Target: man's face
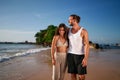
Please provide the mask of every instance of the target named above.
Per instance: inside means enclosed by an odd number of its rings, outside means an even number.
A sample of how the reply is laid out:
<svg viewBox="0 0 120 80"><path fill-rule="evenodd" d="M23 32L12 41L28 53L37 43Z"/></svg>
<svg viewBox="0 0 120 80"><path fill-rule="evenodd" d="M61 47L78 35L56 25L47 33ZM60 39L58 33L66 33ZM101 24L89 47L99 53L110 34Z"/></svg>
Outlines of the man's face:
<svg viewBox="0 0 120 80"><path fill-rule="evenodd" d="M70 26L73 26L75 21L74 20L72 16L70 16L68 22Z"/></svg>

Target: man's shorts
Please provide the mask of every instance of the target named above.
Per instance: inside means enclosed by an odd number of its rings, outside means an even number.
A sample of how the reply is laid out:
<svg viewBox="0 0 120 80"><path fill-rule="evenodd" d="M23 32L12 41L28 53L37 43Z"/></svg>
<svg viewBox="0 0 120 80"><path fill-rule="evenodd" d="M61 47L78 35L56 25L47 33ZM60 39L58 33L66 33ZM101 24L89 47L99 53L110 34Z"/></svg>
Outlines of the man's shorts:
<svg viewBox="0 0 120 80"><path fill-rule="evenodd" d="M77 55L69 53L68 52L67 57L68 71L68 73L75 74L83 75L88 73L87 72L86 65L84 68L82 65L82 61L84 57L84 55Z"/></svg>

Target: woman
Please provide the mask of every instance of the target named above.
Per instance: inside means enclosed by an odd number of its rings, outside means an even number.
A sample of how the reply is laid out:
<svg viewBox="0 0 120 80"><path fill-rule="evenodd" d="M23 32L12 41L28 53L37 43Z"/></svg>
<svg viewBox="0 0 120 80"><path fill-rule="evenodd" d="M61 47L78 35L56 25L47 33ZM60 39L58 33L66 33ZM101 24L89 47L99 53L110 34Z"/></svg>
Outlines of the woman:
<svg viewBox="0 0 120 80"><path fill-rule="evenodd" d="M63 80L64 79L64 75L66 70L66 56L68 44L67 39L67 28L65 24L61 23L58 28L54 37L53 37L51 49L51 53L53 68L53 73L52 80Z"/></svg>

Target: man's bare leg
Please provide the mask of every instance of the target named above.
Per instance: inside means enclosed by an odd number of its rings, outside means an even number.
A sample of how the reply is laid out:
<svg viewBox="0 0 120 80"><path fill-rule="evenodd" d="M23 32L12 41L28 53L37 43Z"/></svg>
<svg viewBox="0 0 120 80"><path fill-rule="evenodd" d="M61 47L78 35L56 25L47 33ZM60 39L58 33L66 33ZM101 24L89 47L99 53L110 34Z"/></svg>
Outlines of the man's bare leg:
<svg viewBox="0 0 120 80"><path fill-rule="evenodd" d="M85 75L79 75L79 80L85 80Z"/></svg>
<svg viewBox="0 0 120 80"><path fill-rule="evenodd" d="M77 74L71 74L71 80L77 80L76 75Z"/></svg>

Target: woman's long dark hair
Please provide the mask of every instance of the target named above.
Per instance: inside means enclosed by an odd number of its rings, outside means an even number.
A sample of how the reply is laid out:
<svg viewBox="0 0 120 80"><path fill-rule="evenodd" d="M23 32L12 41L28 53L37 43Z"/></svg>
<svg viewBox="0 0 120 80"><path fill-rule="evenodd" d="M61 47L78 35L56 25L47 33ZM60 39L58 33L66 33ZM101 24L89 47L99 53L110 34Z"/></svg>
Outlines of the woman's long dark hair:
<svg viewBox="0 0 120 80"><path fill-rule="evenodd" d="M59 29L62 28L64 28L65 32L64 35L64 37L67 41L67 26L63 23L59 24L59 25L56 31L55 35L61 35L59 33Z"/></svg>

